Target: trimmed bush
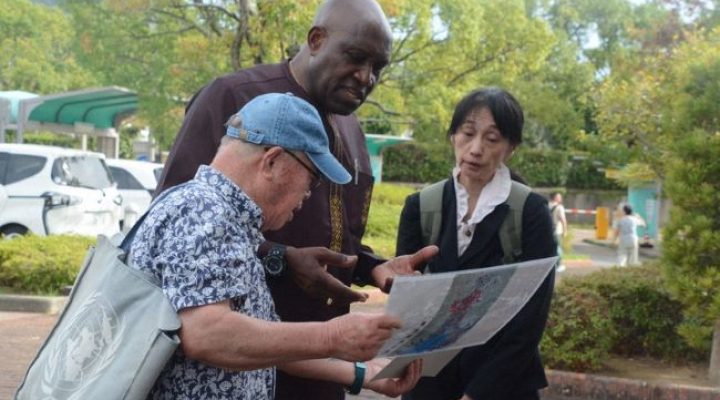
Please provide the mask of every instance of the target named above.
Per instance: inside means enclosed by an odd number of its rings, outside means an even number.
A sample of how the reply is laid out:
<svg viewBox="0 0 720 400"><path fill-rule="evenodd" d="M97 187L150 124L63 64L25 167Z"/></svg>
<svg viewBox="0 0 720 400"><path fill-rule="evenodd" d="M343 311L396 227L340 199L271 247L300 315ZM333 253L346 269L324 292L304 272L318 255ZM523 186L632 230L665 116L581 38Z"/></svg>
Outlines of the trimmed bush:
<svg viewBox="0 0 720 400"><path fill-rule="evenodd" d="M691 350L677 332L677 328L682 321L682 305L671 297L667 289L659 266L655 264L647 264L642 267L632 268L614 268L592 275L587 284L607 301L609 317L613 326L613 333L611 351L615 354L623 356L647 356L671 360L686 360L702 358L701 354Z"/></svg>
<svg viewBox="0 0 720 400"><path fill-rule="evenodd" d="M454 157L451 145L446 141L438 143L425 143L411 142L387 148L383 153L383 180L396 182L431 183L449 177L454 163Z"/></svg>
<svg viewBox="0 0 720 400"><path fill-rule="evenodd" d="M544 149L532 149L521 146L509 163L509 167L521 176L530 185L536 187L563 187L583 189L619 189L618 184L606 178L603 172L598 171L592 160L584 160L569 162L569 154L564 151ZM436 143L424 143L412 142L388 148L383 152L383 179L387 181L419 183L432 183L448 177L454 165L454 157L451 144L446 141Z"/></svg>
<svg viewBox="0 0 720 400"><path fill-rule="evenodd" d="M30 235L11 240L0 240L0 286L7 287L14 292L26 294L53 295L59 294L61 287L73 284L89 246L95 243L95 238L79 236L67 236L63 235L42 237Z"/></svg>
<svg viewBox="0 0 720 400"><path fill-rule="evenodd" d="M598 170L598 168L592 160L586 159L584 160L573 160L568 172L566 186L567 188L578 189L596 189L612 190L625 189L617 182L605 177L605 173Z"/></svg>
<svg viewBox="0 0 720 400"><path fill-rule="evenodd" d="M677 331L683 319L682 305L672 298L665 286L659 266L653 264L634 268L612 268L581 277L565 278L556 290L548 323L542 343L543 356L548 367L578 371L591 371L600 369L609 353L621 356L645 356L675 361L694 361L703 359L703 353L690 348Z"/></svg>
<svg viewBox="0 0 720 400"><path fill-rule="evenodd" d="M601 369L611 347L612 327L607 312L607 302L600 294L583 284L583 280L576 278L564 278L563 284L558 286L555 291L548 321L541 344L542 356L546 367L557 369L577 371L595 371Z"/></svg>
<svg viewBox="0 0 720 400"><path fill-rule="evenodd" d="M537 187L563 187L566 185L569 167L568 158L568 154L564 151L540 149L533 149L525 148L521 146L508 163L510 168L521 176L530 186Z"/></svg>

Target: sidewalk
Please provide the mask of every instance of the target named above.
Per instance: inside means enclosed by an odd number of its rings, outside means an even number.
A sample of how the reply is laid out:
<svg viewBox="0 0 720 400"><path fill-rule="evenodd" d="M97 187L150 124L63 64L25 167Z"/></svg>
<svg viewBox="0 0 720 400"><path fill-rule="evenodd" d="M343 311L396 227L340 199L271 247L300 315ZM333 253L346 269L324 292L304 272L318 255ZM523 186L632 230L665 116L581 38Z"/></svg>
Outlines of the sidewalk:
<svg viewBox="0 0 720 400"><path fill-rule="evenodd" d="M546 400L607 400L611 399L636 400L668 400L673 399L696 400L720 400L720 388L701 387L660 382L655 382L608 377L597 375L547 370L550 387L543 391L542 398ZM26 369L36 352L55 322L57 316L34 313L0 312L0 335L3 339L0 343L0 399L11 399ZM373 304L366 304L356 309L367 311L381 309L384 295L375 291L370 300ZM371 400L384 399L388 398L366 390L357 396L347 396L347 400Z"/></svg>
<svg viewBox="0 0 720 400"><path fill-rule="evenodd" d="M542 392L542 400L668 400L673 399L696 400L720 400L720 387L691 386L663 381L634 380L591 374L583 374L561 371L547 370L550 386ZM0 358L0 400L11 399L27 367L41 344L55 323L57 315L49 315L37 312L14 312L0 311ZM586 260L567 260L567 270L563 275L583 274L610 266L609 262L597 262L598 258ZM578 231L573 246L591 246L612 260L614 251L608 249L609 241L598 241L592 238L592 230ZM383 308L386 296L378 290L369 290L370 297L367 303L353 306L353 311L378 312ZM347 396L347 400L374 400L388 398L369 391L363 391L359 396ZM659 249L643 249L644 257L651 258L659 256Z"/></svg>

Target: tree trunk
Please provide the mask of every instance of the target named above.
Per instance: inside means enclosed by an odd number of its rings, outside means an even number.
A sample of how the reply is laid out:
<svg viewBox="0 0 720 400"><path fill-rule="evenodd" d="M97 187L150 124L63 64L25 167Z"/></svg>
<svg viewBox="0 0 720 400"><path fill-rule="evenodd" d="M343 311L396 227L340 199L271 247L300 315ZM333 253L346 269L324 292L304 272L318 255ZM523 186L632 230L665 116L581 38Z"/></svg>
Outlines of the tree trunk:
<svg viewBox="0 0 720 400"><path fill-rule="evenodd" d="M716 385L720 386L720 320L717 320L715 324L712 346L711 351L711 355L709 369L709 378L710 382Z"/></svg>
<svg viewBox="0 0 720 400"><path fill-rule="evenodd" d="M249 0L237 0L239 11L238 17L239 22L236 28L231 49L231 67L236 71L242 68L241 52L242 52L243 41L247 41L249 37L249 28L248 24L250 9Z"/></svg>

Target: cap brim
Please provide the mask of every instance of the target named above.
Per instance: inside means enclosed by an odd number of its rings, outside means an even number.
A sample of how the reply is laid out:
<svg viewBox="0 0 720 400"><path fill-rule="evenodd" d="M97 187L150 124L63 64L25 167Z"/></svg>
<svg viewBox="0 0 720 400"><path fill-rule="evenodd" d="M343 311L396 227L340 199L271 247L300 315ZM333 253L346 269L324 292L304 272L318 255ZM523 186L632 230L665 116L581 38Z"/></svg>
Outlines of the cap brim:
<svg viewBox="0 0 720 400"><path fill-rule="evenodd" d="M314 153L306 152L306 154L322 175L332 182L338 184L345 184L351 181L351 176L341 163L330 153Z"/></svg>

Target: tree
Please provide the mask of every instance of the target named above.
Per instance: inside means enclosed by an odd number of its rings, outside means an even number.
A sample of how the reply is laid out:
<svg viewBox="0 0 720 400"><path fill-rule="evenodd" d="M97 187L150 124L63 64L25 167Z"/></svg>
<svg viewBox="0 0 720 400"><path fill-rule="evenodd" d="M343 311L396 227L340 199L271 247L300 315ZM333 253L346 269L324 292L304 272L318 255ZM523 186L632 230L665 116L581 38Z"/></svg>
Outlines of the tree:
<svg viewBox="0 0 720 400"><path fill-rule="evenodd" d="M455 103L471 90L481 86L501 86L517 94L521 101L534 88L519 84L528 76L540 76L552 51L556 39L543 21L528 18L522 1L500 1L447 0L443 1L420 1L395 4L400 10L391 20L396 36L392 61L368 104L360 110L363 117L382 119L391 116L414 121L415 139L426 141L443 141ZM538 116L538 121L542 121L544 116Z"/></svg>
<svg viewBox="0 0 720 400"><path fill-rule="evenodd" d="M205 2L201 1L163 0L159 1L141 0L126 1L110 0L99 2L92 0L68 0L64 7L70 12L78 29L76 47L79 60L86 68L99 72L102 85L121 85L137 91L140 99L140 113L136 118L141 125L149 125L162 148L168 148L173 141L184 114L184 107L189 98L213 78L256 63L279 61L305 40L306 25L312 17L317 0L258 2L249 0Z"/></svg>
<svg viewBox="0 0 720 400"><path fill-rule="evenodd" d="M666 180L666 192L673 205L670 222L666 227L663 254L664 269L670 288L675 296L684 306L684 320L678 331L692 347L706 351L710 348L714 323L720 315L720 208L718 204L720 197L720 135L696 129L683 141L679 142Z"/></svg>
<svg viewBox="0 0 720 400"><path fill-rule="evenodd" d="M72 21L59 10L47 6L34 4L28 0L7 0L0 9L0 90L20 90L43 94L58 92L93 84L95 80L93 74L79 65L72 50L74 31Z"/></svg>

